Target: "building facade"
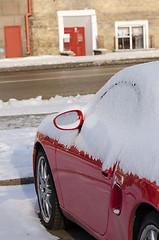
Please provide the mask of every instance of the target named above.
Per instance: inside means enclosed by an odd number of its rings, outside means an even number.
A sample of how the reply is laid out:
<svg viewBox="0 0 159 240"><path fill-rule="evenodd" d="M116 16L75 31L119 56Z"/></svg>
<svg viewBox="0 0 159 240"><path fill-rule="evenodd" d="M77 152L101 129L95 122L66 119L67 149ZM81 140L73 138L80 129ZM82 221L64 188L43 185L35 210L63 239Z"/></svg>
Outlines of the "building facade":
<svg viewBox="0 0 159 240"><path fill-rule="evenodd" d="M26 54L26 35L25 16L28 11L28 4L27 0L0 0L0 58L11 57L18 57L25 56Z"/></svg>
<svg viewBox="0 0 159 240"><path fill-rule="evenodd" d="M40 55L45 55L72 54L77 56L98 54L107 51L135 51L140 49L147 50L152 48L159 49L159 0L136 0L132 1L124 0L91 0L93 1L80 0L0 0L0 57L10 57L11 51L8 46L10 41L6 39L14 39L14 35L18 35L19 30L22 39L19 38L17 45L21 43L21 55L24 56L31 55L35 56Z"/></svg>

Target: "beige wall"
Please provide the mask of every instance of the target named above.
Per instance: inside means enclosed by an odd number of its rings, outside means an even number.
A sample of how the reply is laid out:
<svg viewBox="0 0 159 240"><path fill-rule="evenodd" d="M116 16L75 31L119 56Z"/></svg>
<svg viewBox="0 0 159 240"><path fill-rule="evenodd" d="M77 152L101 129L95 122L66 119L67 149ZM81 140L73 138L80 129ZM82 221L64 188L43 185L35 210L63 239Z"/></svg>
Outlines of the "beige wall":
<svg viewBox="0 0 159 240"><path fill-rule="evenodd" d="M115 21L121 21L144 20L148 20L149 28L149 35L153 35L153 47L159 48L159 0L136 0L132 1L124 0L90 0L92 1L81 0L32 0L32 4L33 14L30 20L32 36L31 35L32 51L32 55L51 54L59 54L59 43L58 26L57 11L72 10L78 10L95 9L96 11L98 32L98 39L99 47L107 48L109 52L114 50L115 25Z"/></svg>
<svg viewBox="0 0 159 240"><path fill-rule="evenodd" d="M32 0L32 15L29 19L31 48L31 55L59 54L59 33L57 11L74 10L84 10L95 9L97 18L98 36L98 41L99 47L105 48L109 51L114 51L115 23L115 21L147 20L149 25L149 33L152 37L153 48L159 48L159 0L136 0L132 1L124 0L90 0L92 1L84 0ZM25 19L25 15L28 11L28 0L0 0L0 50L5 49L4 36L4 26L15 25L21 25L23 56L26 56L26 38ZM5 53L0 53L0 58L5 57Z"/></svg>
<svg viewBox="0 0 159 240"><path fill-rule="evenodd" d="M40 0L32 0L32 10L33 14L32 15L29 19L30 23L31 39L30 37L31 43L31 51L32 55L57 54L59 53L58 46L58 33L57 12L57 2L59 1L49 0L44 0L46 1Z"/></svg>
<svg viewBox="0 0 159 240"><path fill-rule="evenodd" d="M4 58L5 56L5 50L4 31L4 26L9 26L20 25L21 27L22 45L22 53L24 57L26 54L26 39L25 20L25 15L28 11L28 4L27 0L0 0L0 58ZM2 49L4 49L4 52L2 52Z"/></svg>

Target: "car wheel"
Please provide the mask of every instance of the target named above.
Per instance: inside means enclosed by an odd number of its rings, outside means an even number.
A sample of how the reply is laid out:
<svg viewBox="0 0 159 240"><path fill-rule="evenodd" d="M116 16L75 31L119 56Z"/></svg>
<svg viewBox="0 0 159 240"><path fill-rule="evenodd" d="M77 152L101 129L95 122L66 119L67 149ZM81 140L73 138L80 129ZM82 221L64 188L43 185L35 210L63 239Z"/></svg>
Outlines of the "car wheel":
<svg viewBox="0 0 159 240"><path fill-rule="evenodd" d="M152 212L147 215L146 216L144 219L139 232L138 239L139 240L159 240L159 214L155 212Z"/></svg>
<svg viewBox="0 0 159 240"><path fill-rule="evenodd" d="M55 187L50 168L47 158L43 150L40 150L37 155L36 168L36 172L35 177L37 193L40 211L40 217L44 226L49 229L56 230L60 229L64 227L64 219L63 215L59 206L58 200Z"/></svg>

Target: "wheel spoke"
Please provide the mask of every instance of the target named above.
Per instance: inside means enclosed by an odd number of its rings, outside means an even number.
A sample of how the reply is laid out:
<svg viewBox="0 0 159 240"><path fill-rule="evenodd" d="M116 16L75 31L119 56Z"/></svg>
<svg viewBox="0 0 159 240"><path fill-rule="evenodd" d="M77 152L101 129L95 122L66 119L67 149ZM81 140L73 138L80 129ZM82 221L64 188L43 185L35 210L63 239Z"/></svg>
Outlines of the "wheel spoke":
<svg viewBox="0 0 159 240"><path fill-rule="evenodd" d="M43 168L43 176L45 180L47 177L47 163L45 161Z"/></svg>
<svg viewBox="0 0 159 240"><path fill-rule="evenodd" d="M51 195L52 192L50 188L49 190L49 186L47 186L46 191L46 193Z"/></svg>
<svg viewBox="0 0 159 240"><path fill-rule="evenodd" d="M46 202L51 209L52 207L52 206L50 202L50 197L48 196L46 196Z"/></svg>
<svg viewBox="0 0 159 240"><path fill-rule="evenodd" d="M46 206L46 201L47 200L43 199L43 204L42 202L43 207L43 211L46 218L48 217Z"/></svg>
<svg viewBox="0 0 159 240"><path fill-rule="evenodd" d="M49 199L45 197L43 200L43 210L46 218L50 218L51 214L51 211L50 211L52 207L51 206Z"/></svg>
<svg viewBox="0 0 159 240"><path fill-rule="evenodd" d="M45 161L41 160L40 165L40 176L42 180L44 177L44 162Z"/></svg>
<svg viewBox="0 0 159 240"><path fill-rule="evenodd" d="M151 230L150 235L150 240L157 240L158 238L158 234L153 230Z"/></svg>
<svg viewBox="0 0 159 240"><path fill-rule="evenodd" d="M45 205L46 205L47 216L50 218L51 214L50 213L50 208L48 203L47 200Z"/></svg>
<svg viewBox="0 0 159 240"><path fill-rule="evenodd" d="M45 179L46 184L47 183L50 177L50 175L48 174Z"/></svg>
<svg viewBox="0 0 159 240"><path fill-rule="evenodd" d="M40 191L38 191L41 198L42 198L42 188L40 184L39 185L38 190Z"/></svg>
<svg viewBox="0 0 159 240"><path fill-rule="evenodd" d="M39 180L38 178L39 182L39 187L41 188L42 181L42 177L39 173Z"/></svg>

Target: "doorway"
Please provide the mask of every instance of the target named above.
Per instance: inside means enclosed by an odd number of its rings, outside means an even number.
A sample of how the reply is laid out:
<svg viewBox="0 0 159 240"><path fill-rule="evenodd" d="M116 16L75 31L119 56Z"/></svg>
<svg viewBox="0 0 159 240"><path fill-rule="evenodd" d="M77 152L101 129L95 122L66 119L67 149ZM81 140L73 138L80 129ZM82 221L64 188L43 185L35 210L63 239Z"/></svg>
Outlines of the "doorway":
<svg viewBox="0 0 159 240"><path fill-rule="evenodd" d="M5 26L4 28L5 44L5 48L6 58L13 58L22 57L22 48L21 31L21 26Z"/></svg>
<svg viewBox="0 0 159 240"><path fill-rule="evenodd" d="M69 40L72 41L71 36L73 30L69 30L72 32L68 33L67 34L65 29L71 28L80 33L76 35L78 35L76 38L77 43L79 43L75 55L78 56L77 52L81 52L80 54L88 56L88 55L92 55L94 54L94 50L97 49L97 27L96 14L95 10L91 9L93 10L83 10L63 11L58 11L57 13L58 17L59 35L59 49L60 53L63 53L67 48L69 44ZM81 47L79 47L83 44L85 53L86 54L82 53ZM82 43L84 38L85 45ZM82 32L82 28L84 28L84 33Z"/></svg>

